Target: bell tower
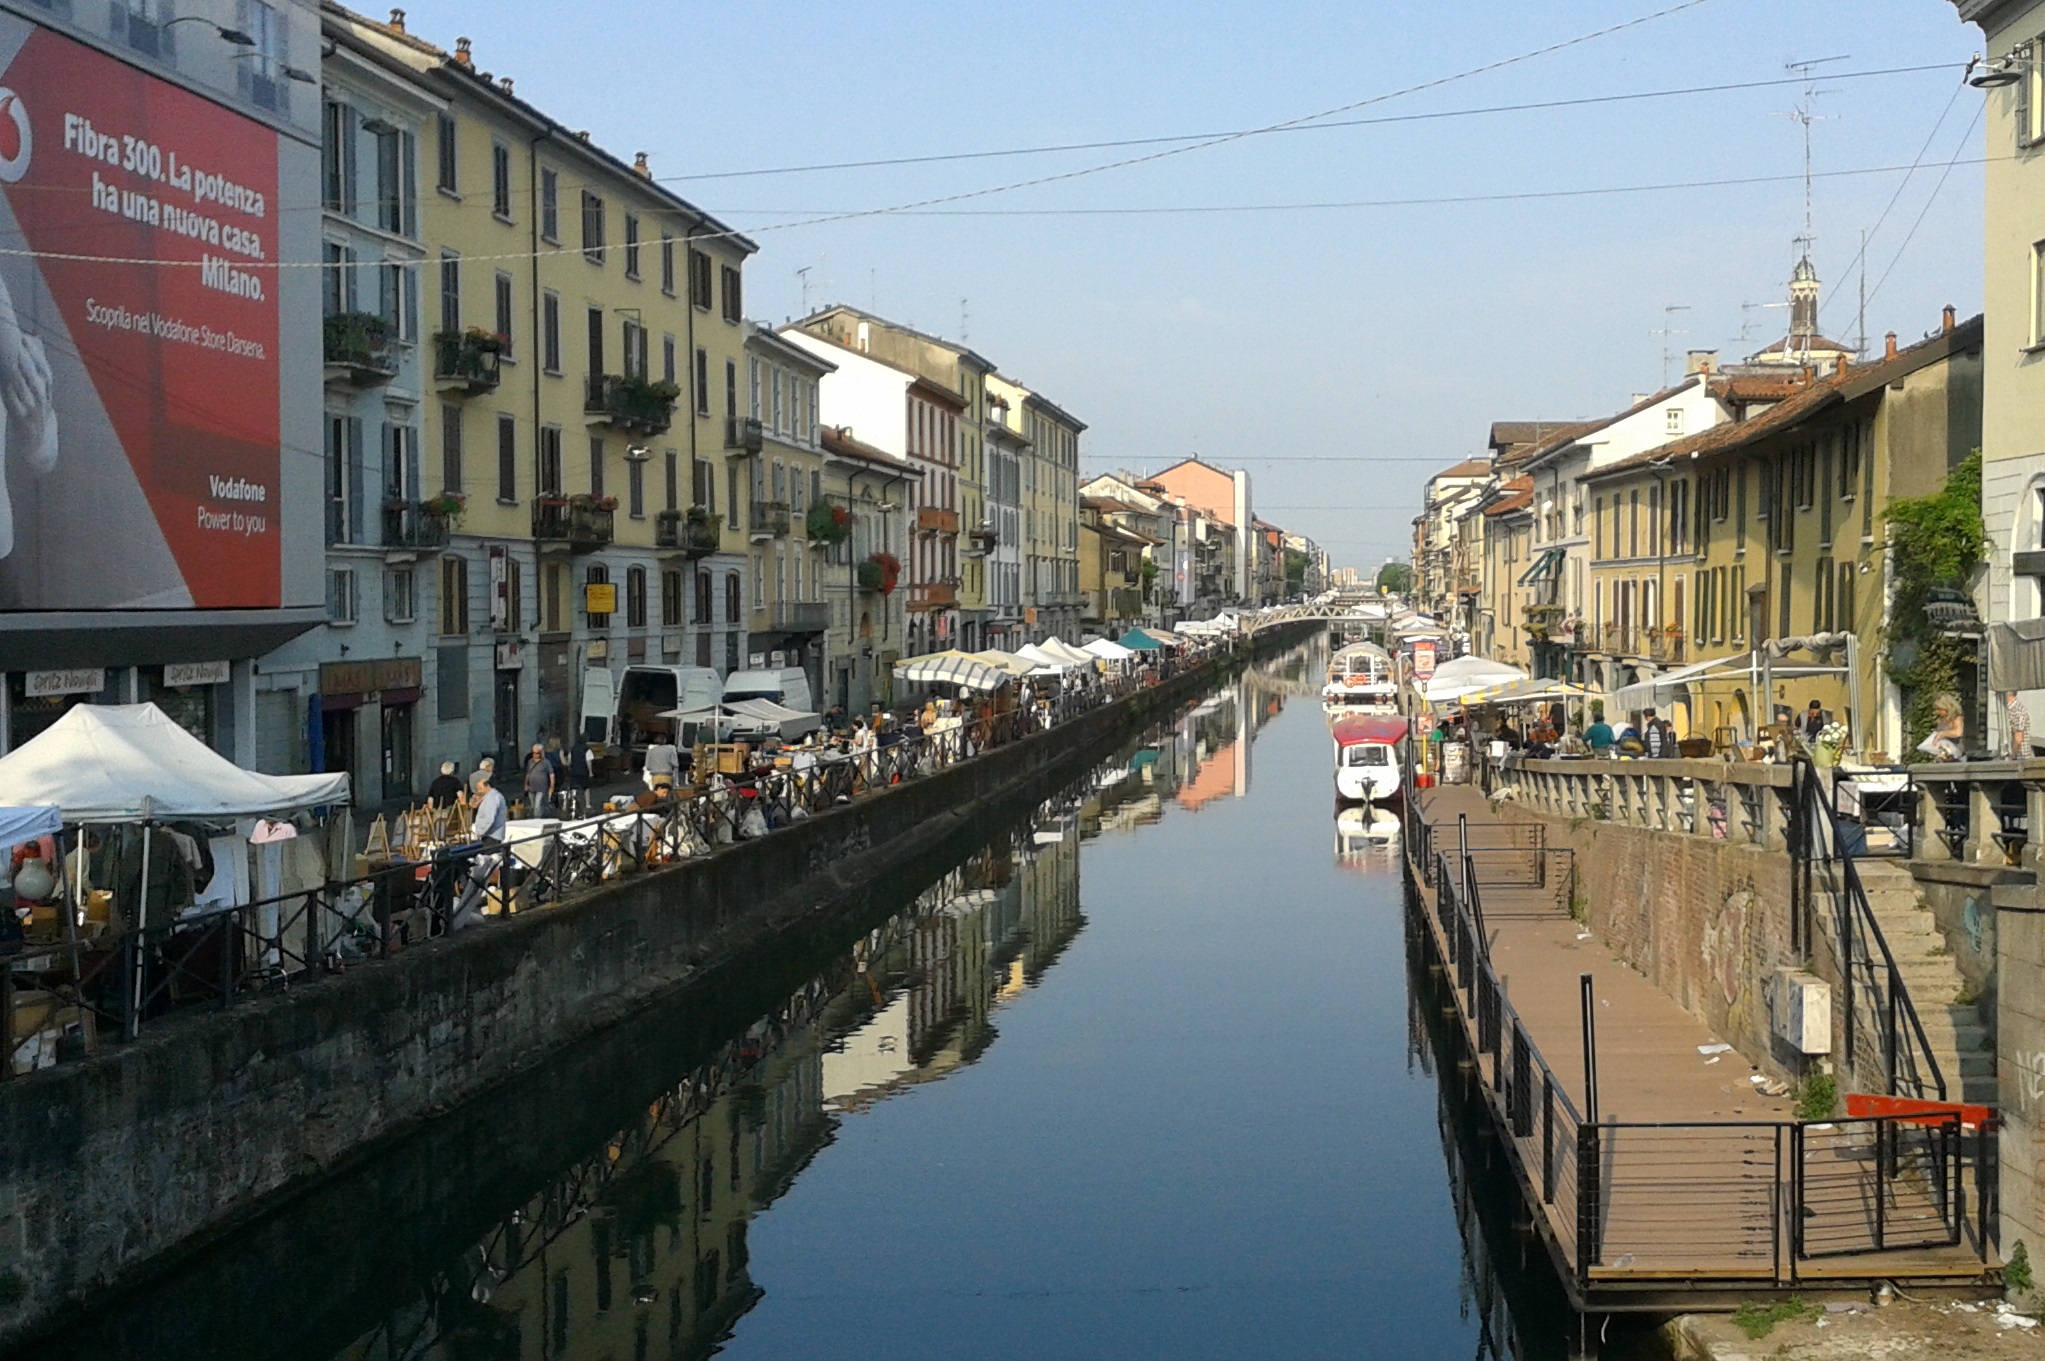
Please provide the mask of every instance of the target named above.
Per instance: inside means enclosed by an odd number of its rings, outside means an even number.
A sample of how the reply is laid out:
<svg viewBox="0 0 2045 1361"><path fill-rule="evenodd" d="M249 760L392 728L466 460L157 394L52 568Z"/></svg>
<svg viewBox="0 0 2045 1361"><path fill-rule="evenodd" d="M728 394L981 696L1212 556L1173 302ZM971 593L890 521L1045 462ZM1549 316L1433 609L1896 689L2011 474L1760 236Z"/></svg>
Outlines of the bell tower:
<svg viewBox="0 0 2045 1361"><path fill-rule="evenodd" d="M1789 285L1790 303L1789 352L1794 355L1808 352L1818 337L1819 280L1808 254L1808 241L1800 241L1801 252Z"/></svg>

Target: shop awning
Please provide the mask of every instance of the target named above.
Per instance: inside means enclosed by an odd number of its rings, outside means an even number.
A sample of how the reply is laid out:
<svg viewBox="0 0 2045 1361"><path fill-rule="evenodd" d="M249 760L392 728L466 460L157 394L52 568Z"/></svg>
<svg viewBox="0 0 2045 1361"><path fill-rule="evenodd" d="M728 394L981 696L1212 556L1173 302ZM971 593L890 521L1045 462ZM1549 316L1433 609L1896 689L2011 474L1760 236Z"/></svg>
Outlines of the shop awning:
<svg viewBox="0 0 2045 1361"><path fill-rule="evenodd" d="M1988 673L1990 689L1998 692L2012 690L2022 691L2045 689L2045 618L1990 625L1988 632Z"/></svg>
<svg viewBox="0 0 2045 1361"><path fill-rule="evenodd" d="M1558 549L1545 550L1518 580L1518 585L1522 587L1529 586L1549 579L1557 573L1566 555L1566 550Z"/></svg>
<svg viewBox="0 0 2045 1361"><path fill-rule="evenodd" d="M964 653L954 651L906 659L895 664L892 674L908 682L926 684L947 684L970 690L994 691L1010 683L1013 678L1010 673Z"/></svg>
<svg viewBox="0 0 2045 1361"><path fill-rule="evenodd" d="M1424 686L1424 696L1431 703L1457 700L1470 693L1524 679L1528 676L1523 669L1485 657L1466 654L1439 665Z"/></svg>

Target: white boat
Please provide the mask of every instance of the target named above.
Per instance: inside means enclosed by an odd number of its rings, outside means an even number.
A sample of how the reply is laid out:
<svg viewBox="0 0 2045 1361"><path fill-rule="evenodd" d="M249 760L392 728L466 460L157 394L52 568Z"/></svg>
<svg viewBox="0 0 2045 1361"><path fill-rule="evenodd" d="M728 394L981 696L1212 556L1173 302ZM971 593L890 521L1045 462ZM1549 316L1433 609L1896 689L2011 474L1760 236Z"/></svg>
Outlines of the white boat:
<svg viewBox="0 0 2045 1361"><path fill-rule="evenodd" d="M1356 715L1337 719L1332 729L1336 750L1335 782L1338 799L1358 803L1380 803L1400 796L1410 723L1405 718L1385 715Z"/></svg>
<svg viewBox="0 0 2045 1361"><path fill-rule="evenodd" d="M1329 708L1355 706L1389 713L1396 704L1397 686L1392 658L1384 648L1368 641L1345 645L1333 655L1321 697Z"/></svg>
<svg viewBox="0 0 2045 1361"><path fill-rule="evenodd" d="M1395 860L1402 830L1399 818L1387 810L1365 805L1346 807L1340 810L1336 819L1336 855L1338 863L1360 867L1379 861L1390 863Z"/></svg>

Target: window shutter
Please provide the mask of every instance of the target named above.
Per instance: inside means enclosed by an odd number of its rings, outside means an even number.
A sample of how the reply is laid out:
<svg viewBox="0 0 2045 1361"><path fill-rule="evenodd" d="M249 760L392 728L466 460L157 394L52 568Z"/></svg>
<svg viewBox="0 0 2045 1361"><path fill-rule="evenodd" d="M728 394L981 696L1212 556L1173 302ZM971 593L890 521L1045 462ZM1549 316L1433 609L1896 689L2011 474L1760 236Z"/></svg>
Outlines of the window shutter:
<svg viewBox="0 0 2045 1361"><path fill-rule="evenodd" d="M364 493L366 474L363 429L360 417L348 417L347 429L348 485L347 489L348 523L347 543L363 543Z"/></svg>
<svg viewBox="0 0 2045 1361"><path fill-rule="evenodd" d="M2014 88L2016 144L2019 148L2029 147L2036 140L2033 135L2033 76L2029 65L2036 47L2035 43L2026 43L2015 49L2011 55L2019 65L2022 77Z"/></svg>

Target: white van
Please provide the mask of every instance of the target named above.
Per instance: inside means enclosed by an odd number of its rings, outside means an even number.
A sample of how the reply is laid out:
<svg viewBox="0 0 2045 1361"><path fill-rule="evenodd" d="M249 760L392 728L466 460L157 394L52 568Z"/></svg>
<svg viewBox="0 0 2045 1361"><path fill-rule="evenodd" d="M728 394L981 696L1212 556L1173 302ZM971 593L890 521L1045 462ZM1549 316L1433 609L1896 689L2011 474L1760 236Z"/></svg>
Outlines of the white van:
<svg viewBox="0 0 2045 1361"><path fill-rule="evenodd" d="M742 739L771 735L778 736L785 741L797 741L821 727L821 720L816 711L807 675L802 668L788 668L735 671L725 680L721 702L727 705L749 699L765 700L801 715L767 727L743 718L734 719L732 736Z"/></svg>
<svg viewBox="0 0 2045 1361"><path fill-rule="evenodd" d="M660 714L679 709L704 715L705 722L713 718L725 691L716 671L712 668L648 665L632 665L624 669L615 707L616 744L634 767L642 762L646 747L655 733L672 735L685 754L695 745L696 733Z"/></svg>

